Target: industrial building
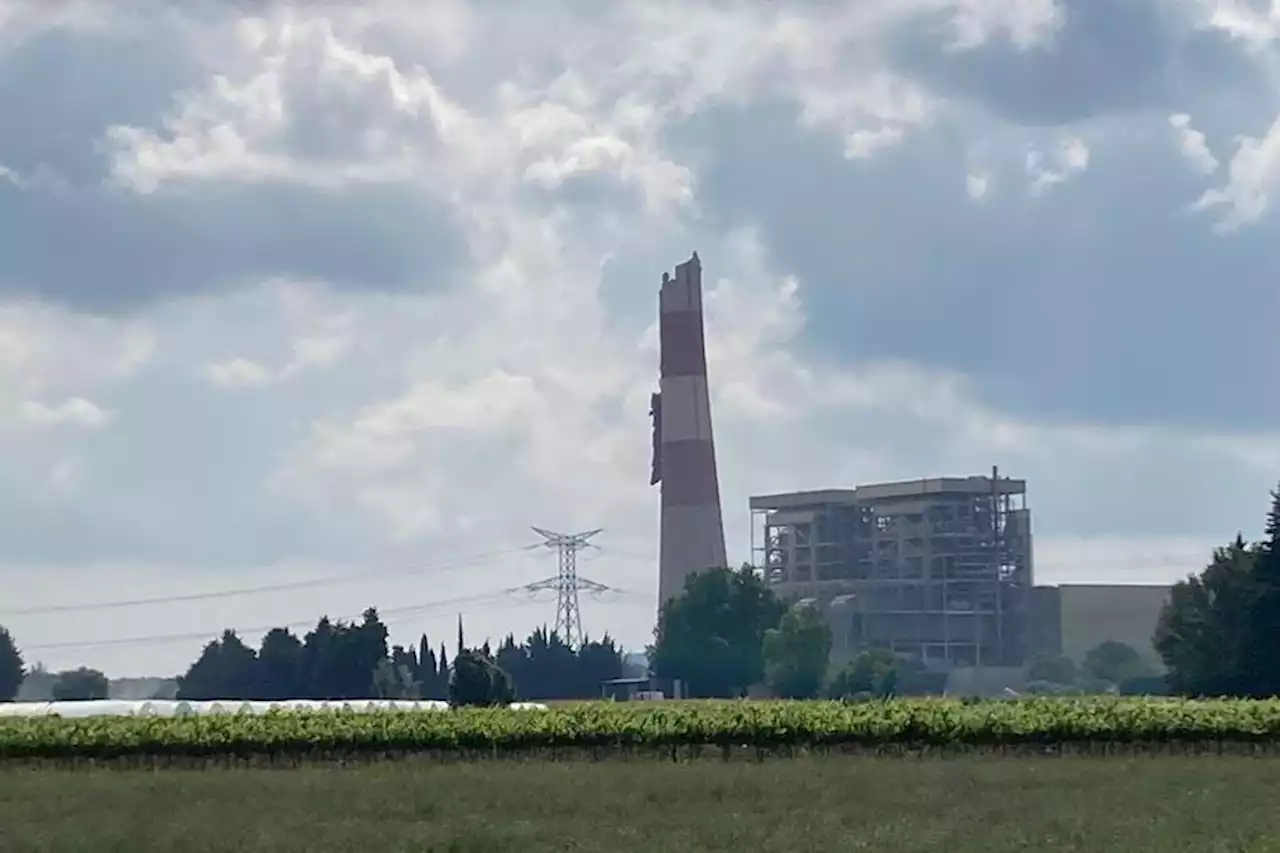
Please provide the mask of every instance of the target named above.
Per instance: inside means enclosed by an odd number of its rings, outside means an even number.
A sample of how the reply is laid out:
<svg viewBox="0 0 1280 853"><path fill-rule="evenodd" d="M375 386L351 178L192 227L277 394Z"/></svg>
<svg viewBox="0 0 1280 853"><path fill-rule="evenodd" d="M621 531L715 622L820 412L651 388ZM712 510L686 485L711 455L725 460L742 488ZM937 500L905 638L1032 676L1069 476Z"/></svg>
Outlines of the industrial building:
<svg viewBox="0 0 1280 853"><path fill-rule="evenodd" d="M1123 642L1136 650L1154 670L1163 670L1163 662L1153 645L1152 640L1161 611L1170 598L1170 586L1126 584L1063 584L1058 586L1038 586L1032 590L1029 607L1030 624L1029 647L1032 655L1071 657L1079 665L1090 650L1107 641Z"/></svg>
<svg viewBox="0 0 1280 853"><path fill-rule="evenodd" d="M753 562L762 568L767 583L782 597L819 606L833 627L833 660L848 659L865 647L882 647L917 657L936 669L1022 667L1028 658L1028 605L1033 582L1031 525L1024 480L1004 478L994 468L990 476L940 478L751 497Z"/></svg>

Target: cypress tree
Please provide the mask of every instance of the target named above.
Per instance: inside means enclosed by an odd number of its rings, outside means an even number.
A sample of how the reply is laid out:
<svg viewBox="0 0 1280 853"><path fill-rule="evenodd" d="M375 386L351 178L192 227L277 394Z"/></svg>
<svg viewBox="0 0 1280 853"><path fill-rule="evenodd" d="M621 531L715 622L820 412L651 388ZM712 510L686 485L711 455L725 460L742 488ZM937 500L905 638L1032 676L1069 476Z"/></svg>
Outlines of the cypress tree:
<svg viewBox="0 0 1280 853"><path fill-rule="evenodd" d="M439 668L437 684L447 689L449 680L450 670L449 661L444 644L442 642L438 660ZM436 698L447 698L447 695L442 695Z"/></svg>

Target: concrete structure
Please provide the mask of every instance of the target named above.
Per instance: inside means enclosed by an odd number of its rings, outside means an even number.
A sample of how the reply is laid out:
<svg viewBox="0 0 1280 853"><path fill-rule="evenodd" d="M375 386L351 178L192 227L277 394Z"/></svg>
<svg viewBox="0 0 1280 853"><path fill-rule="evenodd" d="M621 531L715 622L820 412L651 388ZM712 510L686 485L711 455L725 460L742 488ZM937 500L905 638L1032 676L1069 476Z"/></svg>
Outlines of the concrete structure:
<svg viewBox="0 0 1280 853"><path fill-rule="evenodd" d="M1141 654L1152 666L1162 670L1163 663L1152 644L1152 638L1161 610L1170 597L1170 587L1155 585L1108 585L1065 584L1057 586L1039 586L1031 591L1029 612L1031 617L1030 650L1033 655L1068 656L1080 664L1091 649L1107 640L1127 643Z"/></svg>
<svg viewBox="0 0 1280 853"><path fill-rule="evenodd" d="M698 570L726 566L727 560L712 428L704 333L700 261L695 251L690 260L676 267L674 278L664 272L660 295L660 390L650 398L653 427L653 461L651 483L661 485L659 604L679 594L688 575Z"/></svg>
<svg viewBox="0 0 1280 853"><path fill-rule="evenodd" d="M1032 585L1032 548L1029 510L1025 506L1026 481L1002 478L994 468L991 476L930 479L750 498L754 560L777 593L795 600L811 599L822 608L833 628L833 660L847 659L866 647L880 646L919 658L932 667L1019 667L1027 658L1026 615L1028 593Z"/></svg>

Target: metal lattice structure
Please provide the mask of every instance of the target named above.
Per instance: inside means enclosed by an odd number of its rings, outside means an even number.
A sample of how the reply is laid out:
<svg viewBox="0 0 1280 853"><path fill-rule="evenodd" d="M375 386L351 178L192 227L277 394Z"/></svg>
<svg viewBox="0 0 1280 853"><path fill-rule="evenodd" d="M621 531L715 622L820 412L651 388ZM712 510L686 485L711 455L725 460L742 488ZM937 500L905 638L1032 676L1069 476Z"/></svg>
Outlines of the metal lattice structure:
<svg viewBox="0 0 1280 853"><path fill-rule="evenodd" d="M580 648L583 642L583 635L579 596L579 592L598 593L609 591L610 587L577 575L577 554L588 547L596 547L587 541L603 531L598 529L572 534L562 534L536 527L531 528L546 540L543 545L558 552L558 571L556 575L528 585L523 588L530 592L553 590L557 592L557 604L554 630L559 637L573 649Z"/></svg>
<svg viewBox="0 0 1280 853"><path fill-rule="evenodd" d="M941 478L755 497L751 498L754 555L769 585L783 597L814 603L827 613L835 635L834 655L849 656L863 648L879 646L943 667L1017 667L1026 663L1028 643L1027 604L1033 583L1031 526L1024 481L1000 476L995 468L989 477Z"/></svg>

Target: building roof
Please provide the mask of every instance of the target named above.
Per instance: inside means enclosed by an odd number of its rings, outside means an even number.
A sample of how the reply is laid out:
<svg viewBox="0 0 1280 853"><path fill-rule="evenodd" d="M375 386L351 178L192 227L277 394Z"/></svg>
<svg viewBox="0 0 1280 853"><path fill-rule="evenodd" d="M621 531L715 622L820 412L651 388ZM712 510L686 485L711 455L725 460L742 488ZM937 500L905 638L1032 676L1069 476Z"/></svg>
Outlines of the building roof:
<svg viewBox="0 0 1280 853"><path fill-rule="evenodd" d="M652 680L647 677L627 677L611 679L600 682L603 685L617 685L640 684L647 684Z"/></svg>
<svg viewBox="0 0 1280 853"><path fill-rule="evenodd" d="M992 493L992 482L989 476L978 475L964 478L946 477L861 485L854 488L811 490L750 497L751 510L780 510L819 505L854 505L880 500L916 497L950 493L981 495ZM999 490L1001 494L1026 494L1026 480L1000 477Z"/></svg>

